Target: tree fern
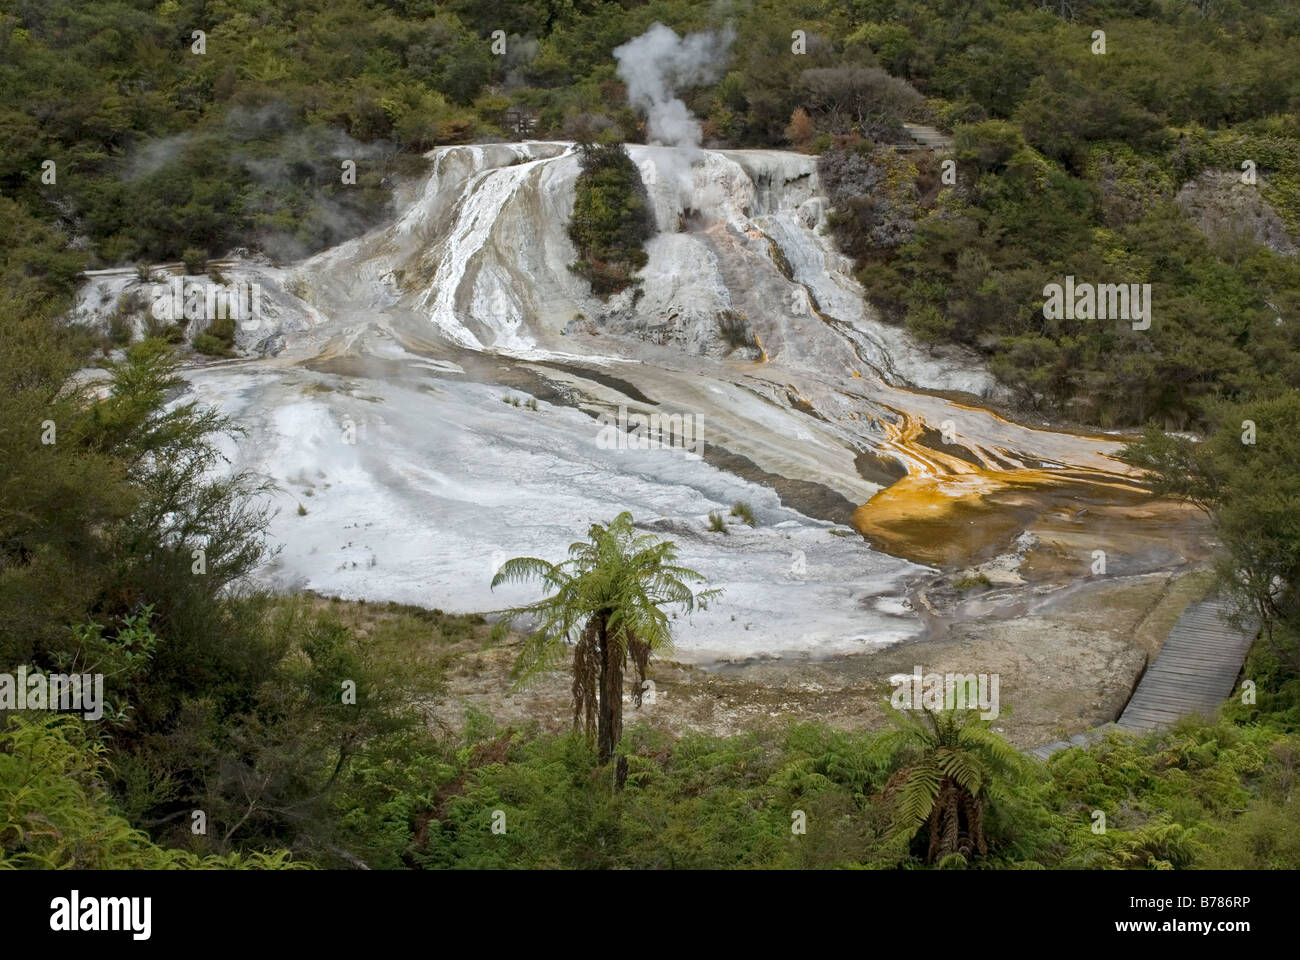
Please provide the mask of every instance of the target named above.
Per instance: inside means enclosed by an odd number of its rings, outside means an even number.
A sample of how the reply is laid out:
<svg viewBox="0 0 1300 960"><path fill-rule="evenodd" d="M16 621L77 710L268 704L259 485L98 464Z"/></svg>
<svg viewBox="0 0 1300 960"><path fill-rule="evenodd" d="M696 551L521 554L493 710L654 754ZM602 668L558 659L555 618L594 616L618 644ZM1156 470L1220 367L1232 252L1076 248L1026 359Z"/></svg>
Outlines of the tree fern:
<svg viewBox="0 0 1300 960"><path fill-rule="evenodd" d="M687 613L703 607L720 592L715 589L694 590L690 583L704 583L703 574L675 563L677 552L675 544L635 532L630 512L622 512L607 526L592 524L586 541L571 543L566 560L556 564L538 558L520 557L505 562L494 577L491 586L537 581L548 594L537 602L500 611L509 619L528 617L535 621L512 670L513 689L519 689L563 663L568 645L574 647L572 689L575 726L599 738L601 762L607 761L621 736L623 672L630 658L638 676L635 698L638 707L650 655L671 650L673 639L665 608L676 607Z"/></svg>
<svg viewBox="0 0 1300 960"><path fill-rule="evenodd" d="M909 843L925 825L929 828L928 862L958 863L952 857L960 857L963 864L988 850L984 830L984 806L1005 796L1007 785L1022 783L1029 777L1030 764L1014 747L988 729L975 714L965 711L923 711L924 722L917 715L890 710L888 715L895 727L878 738L880 757L896 771L884 790L886 798L894 800L895 810L890 839L897 843Z"/></svg>

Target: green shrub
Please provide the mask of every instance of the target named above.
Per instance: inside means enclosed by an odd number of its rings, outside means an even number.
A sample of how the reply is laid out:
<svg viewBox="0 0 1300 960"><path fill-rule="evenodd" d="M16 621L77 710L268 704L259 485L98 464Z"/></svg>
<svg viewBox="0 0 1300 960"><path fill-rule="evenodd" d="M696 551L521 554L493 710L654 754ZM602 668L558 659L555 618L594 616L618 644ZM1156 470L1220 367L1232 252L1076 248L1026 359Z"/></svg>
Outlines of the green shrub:
<svg viewBox="0 0 1300 960"><path fill-rule="evenodd" d="M203 273L207 258L207 251L191 247L183 249L181 257L187 273L191 275L198 275Z"/></svg>
<svg viewBox="0 0 1300 960"><path fill-rule="evenodd" d="M108 341L112 346L121 347L130 343L132 335L131 319L127 312L119 308L110 318L109 324Z"/></svg>
<svg viewBox="0 0 1300 960"><path fill-rule="evenodd" d="M607 297L637 282L631 275L648 261L643 245L656 231L646 191L639 174L621 143L589 143L581 146L581 171L575 185L575 202L568 233L579 253L579 259L570 268L586 278L598 296Z"/></svg>
<svg viewBox="0 0 1300 960"><path fill-rule="evenodd" d="M101 781L106 761L104 747L92 738L78 718L64 714L47 714L33 718L15 717L0 721L0 869L77 869L81 870L162 869L289 869L309 866L291 861L288 851L240 853L202 857L188 851L158 846L115 811Z"/></svg>
<svg viewBox="0 0 1300 960"><path fill-rule="evenodd" d="M751 507L747 502L741 501L737 501L731 508L730 515L738 518L751 527L756 527L756 521Z"/></svg>
<svg viewBox="0 0 1300 960"><path fill-rule="evenodd" d="M194 338L192 345L197 352L208 356L221 357L228 357L232 355L232 351L221 341L207 333L201 333Z"/></svg>
<svg viewBox="0 0 1300 960"><path fill-rule="evenodd" d="M232 317L213 319L206 329L195 337L193 343L195 350L206 355L225 357L233 356L236 330L236 322Z"/></svg>

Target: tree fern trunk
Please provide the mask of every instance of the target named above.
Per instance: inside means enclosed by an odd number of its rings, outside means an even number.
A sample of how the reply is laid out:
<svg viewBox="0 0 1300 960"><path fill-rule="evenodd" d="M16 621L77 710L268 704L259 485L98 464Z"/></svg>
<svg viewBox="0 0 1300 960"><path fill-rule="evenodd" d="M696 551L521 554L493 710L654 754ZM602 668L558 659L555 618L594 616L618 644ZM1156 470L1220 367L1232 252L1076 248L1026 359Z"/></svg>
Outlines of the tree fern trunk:
<svg viewBox="0 0 1300 960"><path fill-rule="evenodd" d="M968 794L968 820L971 838L981 856L987 853L987 844L984 832L984 802L982 798Z"/></svg>
<svg viewBox="0 0 1300 960"><path fill-rule="evenodd" d="M621 737L622 717L623 652L609 635L605 618L601 617L599 623L599 649L600 659L598 749L599 761L602 765L608 763L612 757L614 749Z"/></svg>
<svg viewBox="0 0 1300 960"><path fill-rule="evenodd" d="M958 851L960 836L959 803L958 789L955 783L949 778L945 776L939 799L942 807L943 828L942 833L941 856L945 856Z"/></svg>

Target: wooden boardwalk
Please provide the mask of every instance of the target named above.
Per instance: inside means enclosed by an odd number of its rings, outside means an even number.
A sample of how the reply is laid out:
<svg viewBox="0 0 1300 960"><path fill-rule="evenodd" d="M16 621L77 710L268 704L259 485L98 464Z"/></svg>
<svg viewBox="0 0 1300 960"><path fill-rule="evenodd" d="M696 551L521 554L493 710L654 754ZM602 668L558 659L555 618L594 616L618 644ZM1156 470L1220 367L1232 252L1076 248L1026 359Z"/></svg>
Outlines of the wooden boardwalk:
<svg viewBox="0 0 1300 960"><path fill-rule="evenodd" d="M1118 729L1116 723L1112 722L1082 732L1072 736L1067 740L1058 741L1023 751L1045 761L1055 753L1073 746L1087 746L1092 743L1103 738L1113 730Z"/></svg>
<svg viewBox="0 0 1300 960"><path fill-rule="evenodd" d="M1227 622L1228 604L1220 600L1206 599L1188 606L1174 626L1154 662L1145 672L1118 721L1087 730L1069 738L1025 751L1045 761L1055 753L1073 746L1087 746L1117 728L1143 734L1169 724L1184 716L1212 712L1233 693L1237 677L1257 630L1253 627L1235 628Z"/></svg>
<svg viewBox="0 0 1300 960"><path fill-rule="evenodd" d="M909 137L914 141L916 145L904 149L928 149L942 153L951 152L953 142L950 136L933 127L924 125L905 122L903 126Z"/></svg>
<svg viewBox="0 0 1300 960"><path fill-rule="evenodd" d="M1166 725L1186 715L1212 712L1232 694L1240 670L1257 628L1235 628L1225 621L1230 607L1222 600L1208 599L1189 606L1178 620L1153 663L1146 671L1117 722L1118 727L1143 732Z"/></svg>

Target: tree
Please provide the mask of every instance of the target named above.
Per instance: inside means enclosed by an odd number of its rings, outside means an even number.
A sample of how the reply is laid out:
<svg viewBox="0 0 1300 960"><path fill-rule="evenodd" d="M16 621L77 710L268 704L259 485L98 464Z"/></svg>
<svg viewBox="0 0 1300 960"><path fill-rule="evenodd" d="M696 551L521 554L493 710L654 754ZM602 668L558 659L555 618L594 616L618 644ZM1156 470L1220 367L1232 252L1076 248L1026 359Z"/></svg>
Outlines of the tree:
<svg viewBox="0 0 1300 960"><path fill-rule="evenodd" d="M798 107L792 112L789 125L785 128L785 136L796 148L803 150L816 133L815 126L807 111L802 107Z"/></svg>
<svg viewBox="0 0 1300 960"><path fill-rule="evenodd" d="M906 81L893 77L877 67L841 66L806 70L800 76L800 86L807 94L812 112L824 118L828 129L837 133L848 133L854 126L866 137L883 140L896 139L902 134L901 124L908 114L923 104L924 98Z"/></svg>
<svg viewBox="0 0 1300 960"><path fill-rule="evenodd" d="M1027 760L1006 741L992 732L975 714L963 710L925 711L927 724L899 711L890 711L890 717L899 728L887 734L882 745L891 761L903 764L890 779L885 788L885 798L898 797L893 837L909 841L928 824L927 863L932 863L955 853L967 858L988 852L984 821L986 803L1006 797L1006 786L1027 779Z"/></svg>
<svg viewBox="0 0 1300 960"><path fill-rule="evenodd" d="M1212 411L1219 428L1200 444L1149 427L1141 440L1124 448L1121 459L1148 472L1147 484L1155 493L1183 497L1205 510L1214 520L1216 533L1223 546L1218 570L1220 586L1271 635L1276 622L1300 623L1300 469L1300 397L1290 390L1272 398L1219 406Z"/></svg>
<svg viewBox="0 0 1300 960"><path fill-rule="evenodd" d="M575 202L567 232L579 253L579 260L569 268L588 279L597 295L606 297L636 282L630 275L649 261L643 245L656 231L654 215L640 174L621 143L608 141L609 130L605 136L580 145L581 171L575 183Z"/></svg>
<svg viewBox="0 0 1300 960"><path fill-rule="evenodd" d="M504 583L538 580L551 594L538 602L504 611L510 618L523 615L538 617L541 623L527 640L513 669L516 689L542 670L554 668L563 658L566 643L574 644L572 689L575 729L581 720L588 738L596 733L600 763L607 763L622 735L623 674L629 657L636 666L637 684L633 699L639 708L650 654L671 648L671 629L664 608L677 606L685 613L704 607L720 592L716 589L693 590L687 582L704 583L703 574L676 564L677 549L674 543L635 533L631 514L623 511L607 526L593 523L585 540L570 545L568 559L556 565L542 559L521 557L506 561L492 580L492 588Z"/></svg>
<svg viewBox="0 0 1300 960"><path fill-rule="evenodd" d="M0 663L25 662L48 642L66 639L67 624L79 621L107 585L114 551L111 535L140 500L122 460L94 440L92 383L72 379L80 360L76 330L56 320L57 302L43 302L47 294L33 288L17 294L0 290Z"/></svg>

